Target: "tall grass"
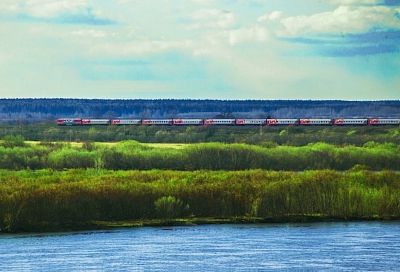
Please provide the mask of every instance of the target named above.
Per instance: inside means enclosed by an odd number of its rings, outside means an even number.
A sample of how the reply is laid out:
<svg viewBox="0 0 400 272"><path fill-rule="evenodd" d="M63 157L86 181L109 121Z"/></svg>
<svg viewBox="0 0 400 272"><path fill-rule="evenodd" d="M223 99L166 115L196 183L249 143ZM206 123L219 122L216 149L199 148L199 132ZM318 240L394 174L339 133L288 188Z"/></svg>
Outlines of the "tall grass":
<svg viewBox="0 0 400 272"><path fill-rule="evenodd" d="M174 217L188 215L199 217L226 217L245 216L268 217L300 215L319 215L342 218L389 217L400 217L400 174L393 172L373 172L365 171L339 172L328 170L297 172L279 172L258 170L244 171L205 171L185 172L165 170L139 171L76 170L62 171L45 170L35 171L9 171L1 170L0 175L0 229L11 231L26 231L37 230L49 224L60 227L95 220L121 220L148 219L162 217Z"/></svg>

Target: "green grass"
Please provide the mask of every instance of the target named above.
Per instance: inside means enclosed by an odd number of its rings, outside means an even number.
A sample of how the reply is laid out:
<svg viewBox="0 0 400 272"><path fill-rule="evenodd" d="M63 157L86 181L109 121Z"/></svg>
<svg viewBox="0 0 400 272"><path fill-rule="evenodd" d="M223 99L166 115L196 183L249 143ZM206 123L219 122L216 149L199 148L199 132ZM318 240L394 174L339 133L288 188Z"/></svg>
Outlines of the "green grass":
<svg viewBox="0 0 400 272"><path fill-rule="evenodd" d="M181 149L190 145L191 144L175 143L142 143L143 147L144 146L155 148L164 148ZM47 144L56 144L67 145L73 147L81 148L84 144L83 142L79 142L57 141L53 141L51 142L47 142ZM111 147L115 146L119 143L117 142L93 142L93 144L103 147ZM40 145L44 142L40 141L25 141L26 144L35 146L36 145ZM0 140L0 145L4 143L4 140Z"/></svg>
<svg viewBox="0 0 400 272"><path fill-rule="evenodd" d="M191 144L173 143L143 143L143 145L154 148L165 148L178 149L182 149L191 145Z"/></svg>

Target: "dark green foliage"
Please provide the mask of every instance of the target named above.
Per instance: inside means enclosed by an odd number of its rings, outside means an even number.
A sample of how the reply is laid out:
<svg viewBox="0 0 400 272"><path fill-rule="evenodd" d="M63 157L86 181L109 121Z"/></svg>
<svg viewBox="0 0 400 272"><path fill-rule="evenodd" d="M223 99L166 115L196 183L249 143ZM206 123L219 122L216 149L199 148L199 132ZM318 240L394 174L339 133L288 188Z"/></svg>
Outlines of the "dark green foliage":
<svg viewBox="0 0 400 272"><path fill-rule="evenodd" d="M38 169L47 167L46 161L48 152L49 150L45 148L40 146L30 147L21 147L7 148L0 146L0 168L5 169L24 169L28 168L31 169Z"/></svg>
<svg viewBox="0 0 400 272"><path fill-rule="evenodd" d="M192 172L166 171L155 170L151 171L112 171L78 170L60 171L44 170L34 171L28 170L16 172L1 170L0 175L0 229L11 231L27 231L37 229L47 224L52 224L59 227L96 220L104 221L183 217L187 216L223 218L241 216L264 217L315 215L328 216L334 218L400 218L400 174L393 172L371 172L367 171L341 172L326 170L298 172L276 172L256 170L229 172L220 171L214 172L204 171Z"/></svg>
<svg viewBox="0 0 400 272"><path fill-rule="evenodd" d="M20 135L8 135L3 138L3 146L8 148L17 147L22 147L25 145L24 138Z"/></svg>

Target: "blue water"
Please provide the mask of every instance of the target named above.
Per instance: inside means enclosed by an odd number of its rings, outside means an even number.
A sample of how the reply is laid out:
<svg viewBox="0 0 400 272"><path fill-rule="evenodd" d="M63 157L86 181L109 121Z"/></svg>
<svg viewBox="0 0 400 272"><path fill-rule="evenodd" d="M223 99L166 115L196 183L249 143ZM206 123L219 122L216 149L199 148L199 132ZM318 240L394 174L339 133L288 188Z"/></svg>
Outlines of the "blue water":
<svg viewBox="0 0 400 272"><path fill-rule="evenodd" d="M187 227L122 229L104 232L99 231L91 232L62 233L41 235L37 234L27 235L0 235L0 271L229 271L310 270L319 271L323 270L346 271L400 271L400 222L359 222L349 223L287 224L261 225L214 225Z"/></svg>

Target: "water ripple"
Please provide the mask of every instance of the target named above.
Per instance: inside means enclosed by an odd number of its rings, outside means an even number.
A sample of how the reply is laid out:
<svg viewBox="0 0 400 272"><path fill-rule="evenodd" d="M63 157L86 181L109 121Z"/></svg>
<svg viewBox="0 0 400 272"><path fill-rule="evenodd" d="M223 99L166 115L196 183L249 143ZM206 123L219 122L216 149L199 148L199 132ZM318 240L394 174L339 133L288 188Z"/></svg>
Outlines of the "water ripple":
<svg viewBox="0 0 400 272"><path fill-rule="evenodd" d="M125 229L121 230L49 234L15 235L0 235L0 271L208 271L260 271L291 270L322 271L326 270L353 271L398 271L400 264L400 222L358 222L352 223L245 225L217 225L186 227Z"/></svg>

